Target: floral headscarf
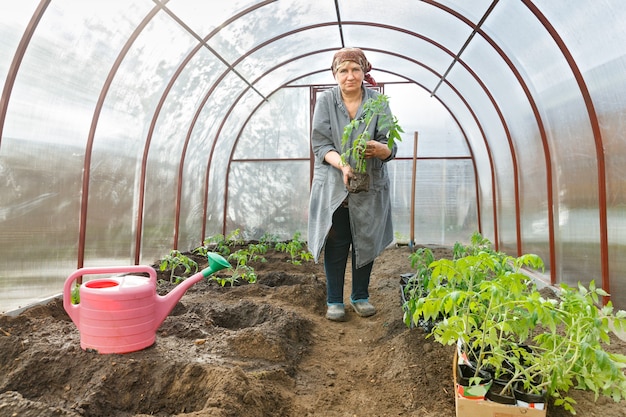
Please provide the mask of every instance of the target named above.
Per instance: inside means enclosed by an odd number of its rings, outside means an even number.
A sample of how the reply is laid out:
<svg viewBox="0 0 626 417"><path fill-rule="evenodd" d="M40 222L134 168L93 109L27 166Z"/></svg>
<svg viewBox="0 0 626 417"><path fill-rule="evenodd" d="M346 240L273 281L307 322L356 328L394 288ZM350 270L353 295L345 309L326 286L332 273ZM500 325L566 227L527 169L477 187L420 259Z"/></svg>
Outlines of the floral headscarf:
<svg viewBox="0 0 626 417"><path fill-rule="evenodd" d="M332 64L331 69L334 77L341 63L347 61L351 61L360 65L365 75L364 78L369 84L376 86L376 82L369 73L372 68L363 51L359 48L343 48L335 53Z"/></svg>

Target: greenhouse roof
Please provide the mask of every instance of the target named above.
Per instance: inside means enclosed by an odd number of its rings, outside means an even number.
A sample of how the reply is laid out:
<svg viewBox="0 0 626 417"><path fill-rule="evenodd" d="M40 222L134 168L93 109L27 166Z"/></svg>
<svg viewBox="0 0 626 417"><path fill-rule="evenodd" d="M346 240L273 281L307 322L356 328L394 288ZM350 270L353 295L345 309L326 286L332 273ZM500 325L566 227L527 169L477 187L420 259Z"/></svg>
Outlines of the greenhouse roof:
<svg viewBox="0 0 626 417"><path fill-rule="evenodd" d="M373 66L372 75L387 95L405 130L393 173L396 234L414 242L413 220L421 242L450 245L477 229L508 253L538 252L546 262L549 283L600 280L608 291L626 292L621 253L625 243L623 166L626 150L621 133L626 79L624 72L626 9L620 1L574 2L564 0L380 1L326 0L208 1L192 0L23 0L0 6L0 171L5 179L1 189L0 226L4 269L16 261L38 295L45 276L64 277L76 266L151 262L173 248L191 249L209 236L241 229L246 238L256 239L269 230L285 238L305 229L312 160L309 143L311 109L317 93L335 83L330 68L333 53L346 45L362 48ZM24 252L44 257L46 265L23 258ZM414 185L418 197L407 201ZM284 190L287 183L300 191Z"/></svg>

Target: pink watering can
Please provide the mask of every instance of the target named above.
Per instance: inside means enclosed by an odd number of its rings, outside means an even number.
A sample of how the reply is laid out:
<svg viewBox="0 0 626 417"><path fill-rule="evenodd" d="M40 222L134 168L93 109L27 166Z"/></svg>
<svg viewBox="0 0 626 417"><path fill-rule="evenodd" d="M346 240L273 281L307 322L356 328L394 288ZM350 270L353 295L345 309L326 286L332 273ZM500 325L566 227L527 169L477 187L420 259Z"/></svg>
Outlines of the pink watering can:
<svg viewBox="0 0 626 417"><path fill-rule="evenodd" d="M218 271L231 266L220 254L208 253L209 266L178 284L171 292L164 296L156 294L156 272L152 267L139 265L133 266L80 268L69 276L64 284L63 301L64 308L79 330L81 338L81 348L103 354L132 352L151 346L156 341L156 331L183 295L191 286ZM130 275L124 275L101 279L94 279L83 283L79 289L80 303L72 305L71 294L73 282L82 275L105 274L129 273L148 273L149 277Z"/></svg>

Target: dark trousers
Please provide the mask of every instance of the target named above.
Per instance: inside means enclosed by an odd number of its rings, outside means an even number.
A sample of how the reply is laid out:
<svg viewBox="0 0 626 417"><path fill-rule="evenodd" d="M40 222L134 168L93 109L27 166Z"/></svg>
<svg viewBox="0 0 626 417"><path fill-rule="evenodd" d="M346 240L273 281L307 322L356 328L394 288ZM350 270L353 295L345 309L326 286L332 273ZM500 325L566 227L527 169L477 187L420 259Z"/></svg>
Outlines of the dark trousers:
<svg viewBox="0 0 626 417"><path fill-rule="evenodd" d="M346 269L348 257L352 243L352 235L350 225L349 209L346 207L339 207L333 215L331 228L325 244L324 255L324 267L326 276L327 292L327 304L343 304L343 295ZM352 286L351 301L366 300L370 297L368 290L373 263L372 262L360 268L355 268L356 262L354 252L352 250Z"/></svg>

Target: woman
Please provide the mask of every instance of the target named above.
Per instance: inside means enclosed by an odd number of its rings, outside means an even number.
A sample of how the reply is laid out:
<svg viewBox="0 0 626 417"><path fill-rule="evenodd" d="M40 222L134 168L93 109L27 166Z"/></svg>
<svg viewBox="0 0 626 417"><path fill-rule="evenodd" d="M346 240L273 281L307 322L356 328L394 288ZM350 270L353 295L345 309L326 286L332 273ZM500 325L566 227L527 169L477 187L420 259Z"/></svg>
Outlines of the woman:
<svg viewBox="0 0 626 417"><path fill-rule="evenodd" d="M315 158L315 166L309 208L308 245L317 263L324 248L324 264L327 288L327 319L342 322L345 317L343 294L346 266L349 253L352 247L352 287L350 303L355 312L363 318L376 314L376 309L369 301L369 283L374 260L393 240L388 174L385 163L393 159L397 151L396 144L390 149L387 144L387 132L378 129L375 122L370 123L370 136L365 153L367 160L367 171L370 175L371 181L369 192L349 193L346 187L354 172L349 160L343 165L341 141L344 127L352 120L362 117L363 103L370 98L375 98L379 93L365 87L363 81L376 85L369 73L371 67L362 50L355 48L343 48L334 55L331 70L338 85L321 94L316 103L312 125L312 147ZM365 124L361 123L359 128L352 132L350 143L364 130Z"/></svg>

